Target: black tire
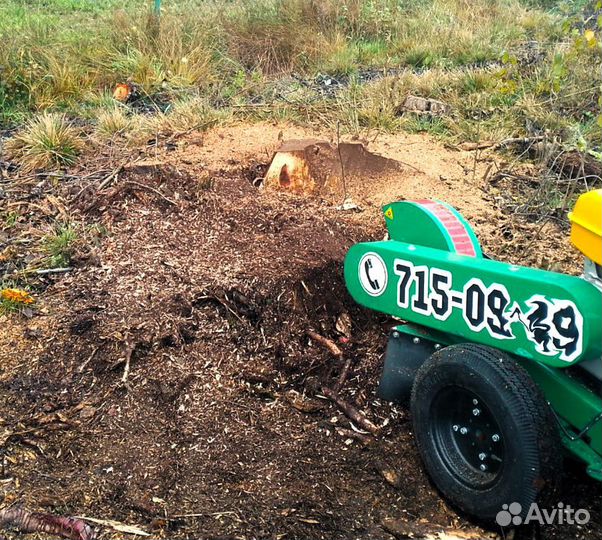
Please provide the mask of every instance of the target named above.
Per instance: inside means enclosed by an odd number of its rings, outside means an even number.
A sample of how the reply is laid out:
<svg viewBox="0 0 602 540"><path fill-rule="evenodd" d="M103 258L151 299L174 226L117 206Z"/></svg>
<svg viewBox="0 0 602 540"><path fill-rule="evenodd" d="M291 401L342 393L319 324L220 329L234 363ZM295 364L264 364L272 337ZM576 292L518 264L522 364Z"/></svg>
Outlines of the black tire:
<svg viewBox="0 0 602 540"><path fill-rule="evenodd" d="M436 486L451 503L461 510L479 519L492 522L505 505L518 502L522 509L520 515L524 518L531 504L556 488L562 465L562 451L555 419L539 388L524 369L513 359L498 350L480 345L462 344L447 347L433 354L419 369L412 389L411 410L416 442L426 469Z"/></svg>

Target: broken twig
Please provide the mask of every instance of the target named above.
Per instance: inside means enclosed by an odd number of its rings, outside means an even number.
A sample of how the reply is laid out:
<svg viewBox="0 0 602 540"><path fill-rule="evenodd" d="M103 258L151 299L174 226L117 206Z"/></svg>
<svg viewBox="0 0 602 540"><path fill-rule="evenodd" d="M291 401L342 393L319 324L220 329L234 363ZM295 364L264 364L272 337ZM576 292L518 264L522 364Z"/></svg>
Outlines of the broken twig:
<svg viewBox="0 0 602 540"><path fill-rule="evenodd" d="M331 340L322 336L314 331L308 329L307 335L312 339L327 349L334 357L338 359L342 359L343 354L340 348Z"/></svg>
<svg viewBox="0 0 602 540"><path fill-rule="evenodd" d="M341 361L343 357L343 351L331 340L311 330L307 330L307 335L316 342L323 346L330 352L332 356ZM349 374L351 367L351 359L347 358L337 381L332 390L336 395L341 390Z"/></svg>
<svg viewBox="0 0 602 540"><path fill-rule="evenodd" d="M128 185L132 185L149 191L153 193L169 204L177 207L178 205L176 202L168 198L164 195L158 190L152 187L136 181L128 180L124 184Z"/></svg>
<svg viewBox="0 0 602 540"><path fill-rule="evenodd" d="M349 419L361 428L375 435L376 435L380 432L380 428L373 423L360 411L354 406L343 399L335 392L331 388L324 387L322 390L323 395L334 402Z"/></svg>
<svg viewBox="0 0 602 540"><path fill-rule="evenodd" d="M372 444L375 440L370 436L350 429L339 427L335 427L336 433L341 436L357 440L366 446Z"/></svg>
<svg viewBox="0 0 602 540"><path fill-rule="evenodd" d="M65 273L70 272L74 269L71 267L63 267L59 268L38 269L34 272L38 275L42 275L60 273Z"/></svg>
<svg viewBox="0 0 602 540"><path fill-rule="evenodd" d="M345 362L344 366L333 388L334 392L337 393L339 392L345 383L349 374L351 367L351 359L347 358Z"/></svg>
<svg viewBox="0 0 602 540"><path fill-rule="evenodd" d="M130 370L130 364L133 353L136 347L136 343L127 345L125 358L125 362L124 371L122 377L122 383L126 383L129 376Z"/></svg>
<svg viewBox="0 0 602 540"><path fill-rule="evenodd" d="M94 518L86 516L76 516L76 517L101 525L105 527L110 528L116 531L128 534L140 536L151 536L149 533L137 527L125 524L114 520L106 519L102 519Z"/></svg>
<svg viewBox="0 0 602 540"><path fill-rule="evenodd" d="M109 175L108 175L102 180L97 189L97 192L102 191L106 187L114 180L123 169L125 163L123 163L111 171Z"/></svg>

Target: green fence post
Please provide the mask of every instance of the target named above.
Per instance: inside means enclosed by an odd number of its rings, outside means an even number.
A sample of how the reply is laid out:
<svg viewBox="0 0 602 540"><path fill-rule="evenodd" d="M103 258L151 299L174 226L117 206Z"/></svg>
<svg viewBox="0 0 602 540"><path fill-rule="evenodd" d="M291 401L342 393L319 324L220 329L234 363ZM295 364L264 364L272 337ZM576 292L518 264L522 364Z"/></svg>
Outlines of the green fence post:
<svg viewBox="0 0 602 540"><path fill-rule="evenodd" d="M160 15L161 7L161 0L155 0L154 5L155 14L158 16Z"/></svg>

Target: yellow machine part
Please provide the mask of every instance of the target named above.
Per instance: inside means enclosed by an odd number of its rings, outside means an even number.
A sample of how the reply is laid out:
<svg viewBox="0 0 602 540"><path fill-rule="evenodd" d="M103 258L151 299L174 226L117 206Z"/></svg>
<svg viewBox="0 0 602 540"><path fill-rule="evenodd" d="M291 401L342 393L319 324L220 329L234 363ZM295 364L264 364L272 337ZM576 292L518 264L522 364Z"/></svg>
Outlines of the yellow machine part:
<svg viewBox="0 0 602 540"><path fill-rule="evenodd" d="M602 189L591 191L583 194L579 197L575 206L573 212L569 213L569 218L571 222L571 241L575 247L583 253L588 258L602 266Z"/></svg>

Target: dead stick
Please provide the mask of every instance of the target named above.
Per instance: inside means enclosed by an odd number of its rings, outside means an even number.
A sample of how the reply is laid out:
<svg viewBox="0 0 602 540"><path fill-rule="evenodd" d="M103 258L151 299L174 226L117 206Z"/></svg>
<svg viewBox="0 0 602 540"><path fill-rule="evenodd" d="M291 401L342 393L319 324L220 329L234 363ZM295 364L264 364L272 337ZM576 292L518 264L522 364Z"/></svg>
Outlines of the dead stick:
<svg viewBox="0 0 602 540"><path fill-rule="evenodd" d="M38 275L54 274L59 273L65 273L70 272L74 269L71 267L63 267L59 268L36 269L35 272Z"/></svg>
<svg viewBox="0 0 602 540"><path fill-rule="evenodd" d="M307 335L312 339L327 349L334 357L338 359L342 359L343 354L340 348L331 340L322 336L314 331L308 329Z"/></svg>
<svg viewBox="0 0 602 540"><path fill-rule="evenodd" d="M343 437L352 438L357 440L366 445L372 444L374 442L373 438L367 435L346 428L336 427L335 429L336 433Z"/></svg>
<svg viewBox="0 0 602 540"><path fill-rule="evenodd" d="M346 382L351 366L351 359L347 357L343 368L336 383L333 388L334 392L338 393Z"/></svg>
<svg viewBox="0 0 602 540"><path fill-rule="evenodd" d="M313 340L322 345L338 360L342 360L343 356L342 350L331 340L313 331L309 330L306 334ZM347 358L337 381L332 389L336 394L341 390L349 374L351 367L351 359Z"/></svg>
<svg viewBox="0 0 602 540"><path fill-rule="evenodd" d="M343 204L347 198L347 190L345 172L340 143L340 124L337 120L337 129L336 133L337 137L337 149L340 163L341 171L341 176L343 187Z"/></svg>
<svg viewBox="0 0 602 540"><path fill-rule="evenodd" d="M146 185L139 182L133 181L128 181L124 183L127 184L139 187L139 188L147 190L155 194L168 203L172 205L177 207L178 205L176 202L168 198L159 191L151 186Z"/></svg>
<svg viewBox="0 0 602 540"><path fill-rule="evenodd" d="M130 361L136 346L136 344L129 344L126 351L124 371L122 377L122 382L126 384L130 371Z"/></svg>
<svg viewBox="0 0 602 540"><path fill-rule="evenodd" d="M360 427L376 436L379 433L380 429L373 423L360 411L355 407L341 398L338 394L331 389L323 386L322 391L324 396L332 400L341 410L347 417Z"/></svg>
<svg viewBox="0 0 602 540"><path fill-rule="evenodd" d="M79 367L77 371L78 371L80 374L94 357L98 351L100 347L95 347L92 352L86 360Z"/></svg>
<svg viewBox="0 0 602 540"><path fill-rule="evenodd" d="M111 171L110 174L105 177L98 186L97 191L100 191L109 185L118 175L123 169L123 168L127 162L123 162L118 166Z"/></svg>

